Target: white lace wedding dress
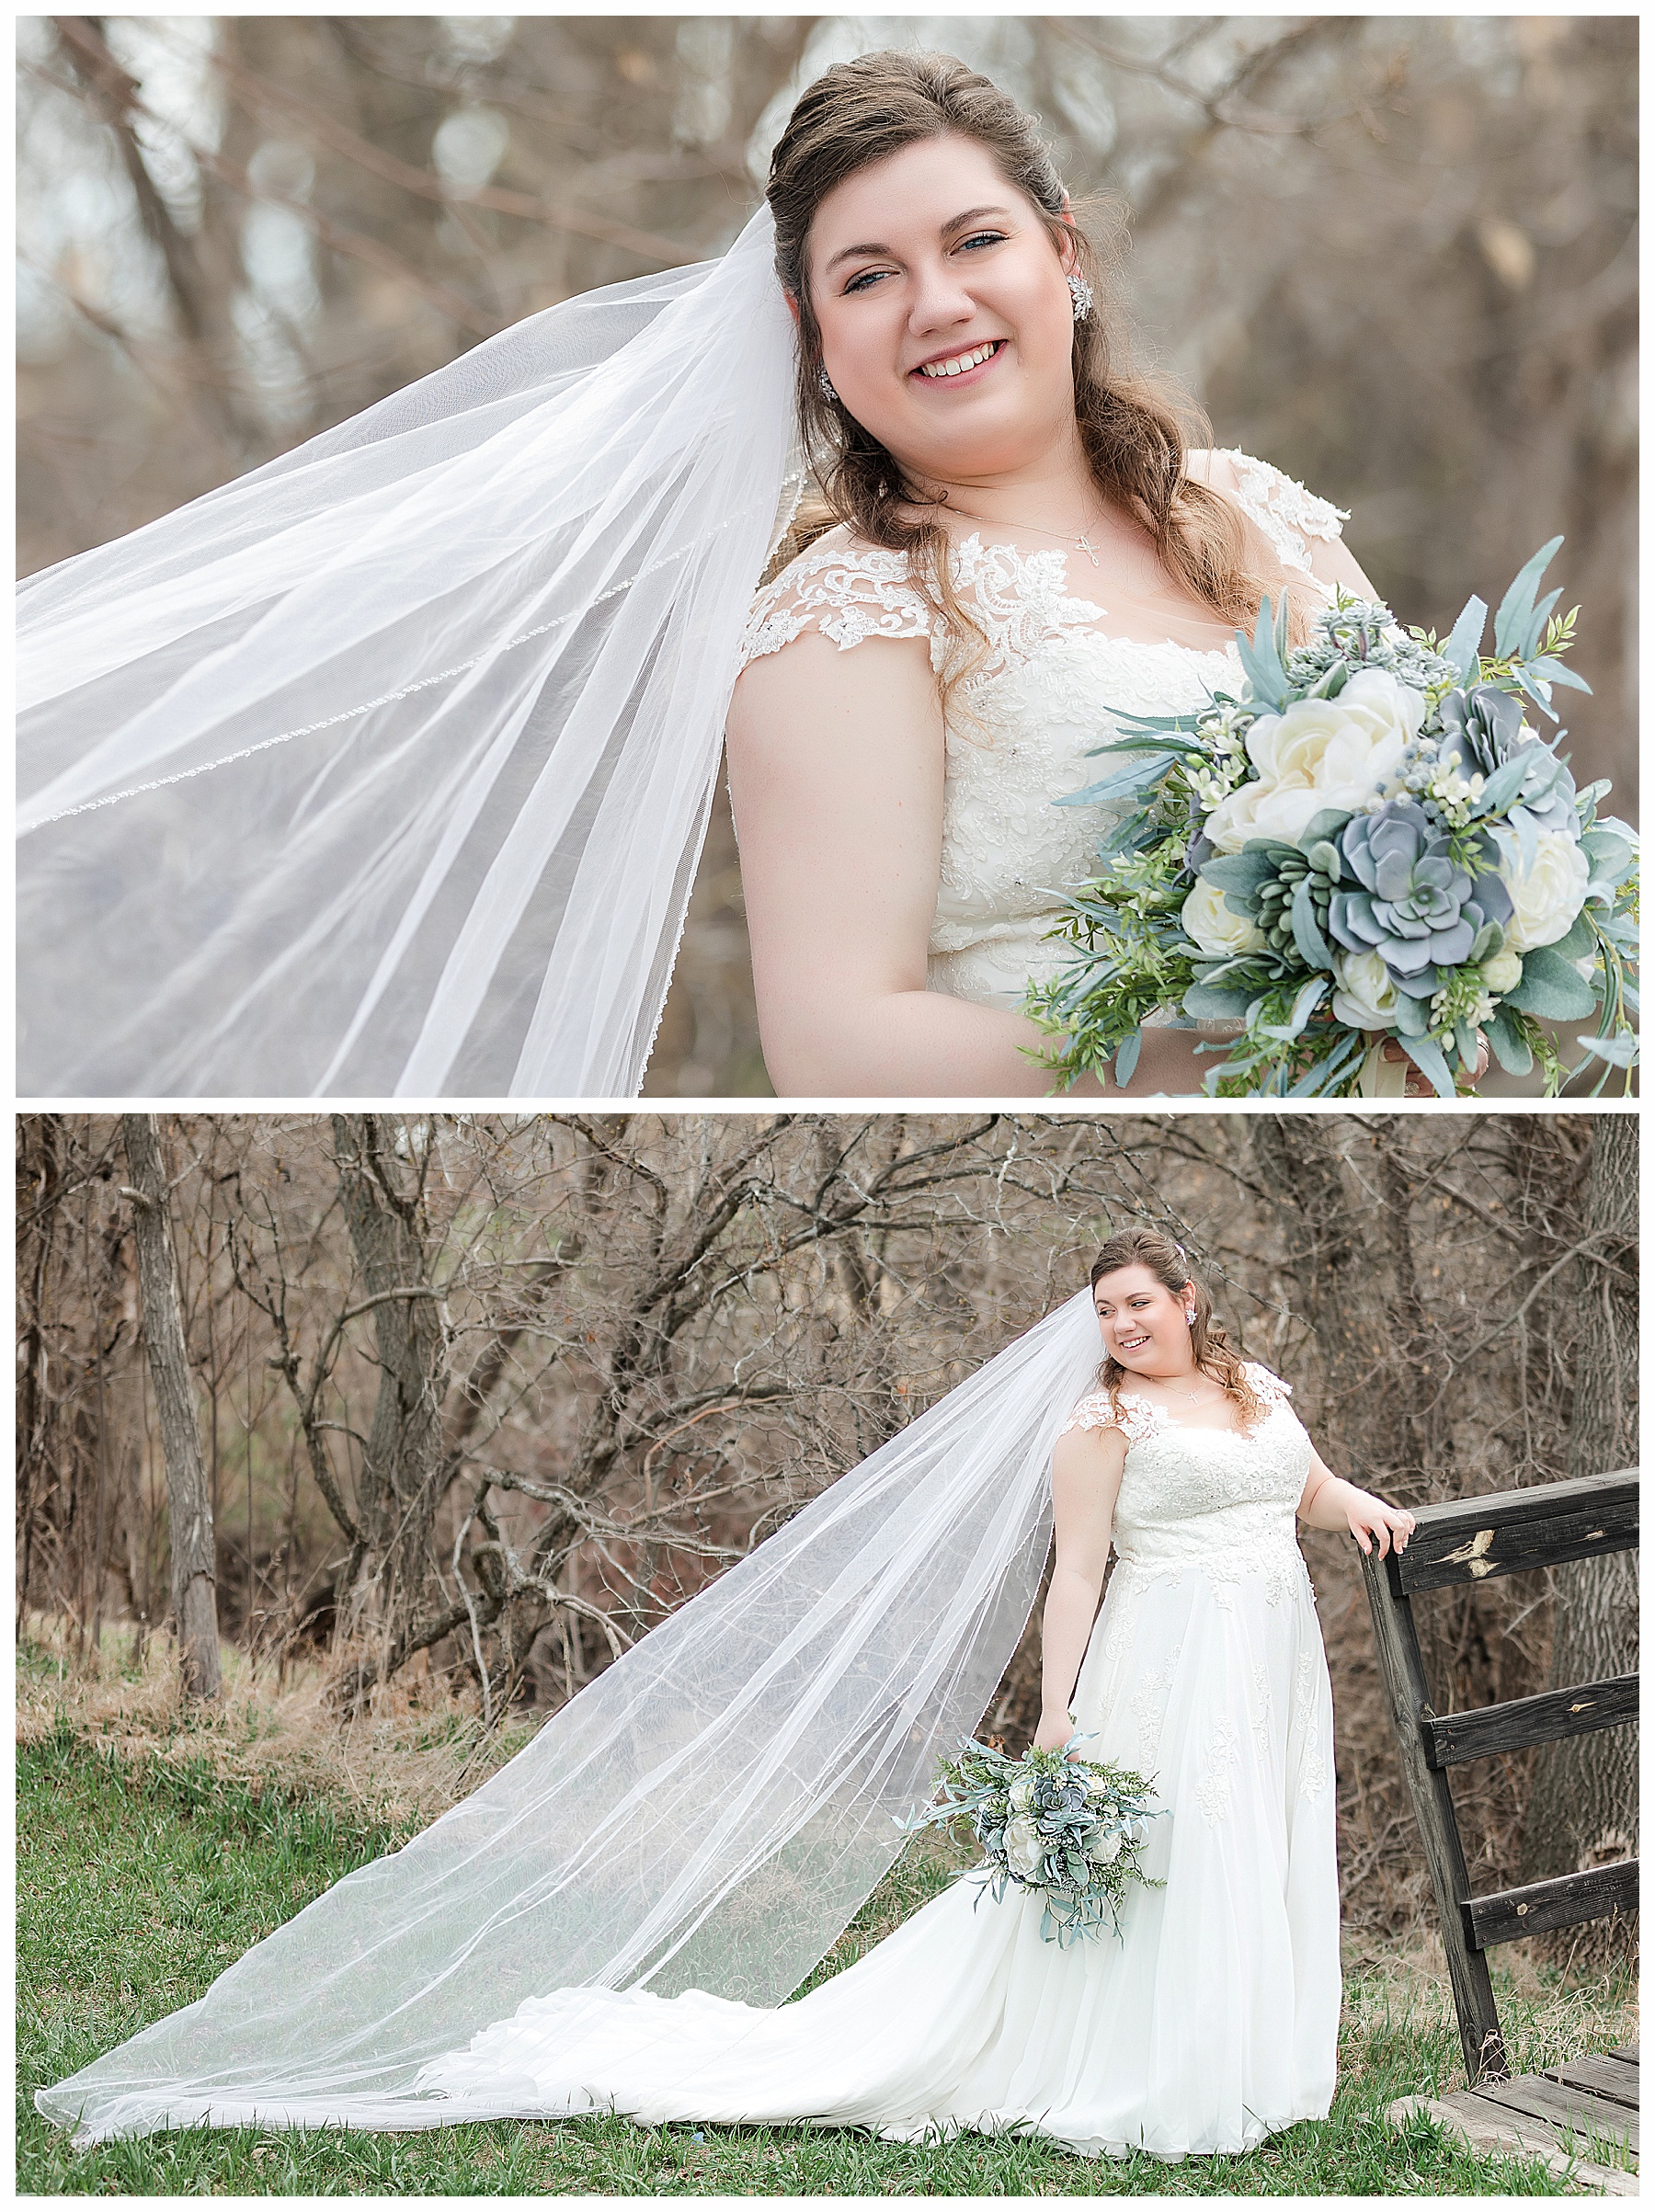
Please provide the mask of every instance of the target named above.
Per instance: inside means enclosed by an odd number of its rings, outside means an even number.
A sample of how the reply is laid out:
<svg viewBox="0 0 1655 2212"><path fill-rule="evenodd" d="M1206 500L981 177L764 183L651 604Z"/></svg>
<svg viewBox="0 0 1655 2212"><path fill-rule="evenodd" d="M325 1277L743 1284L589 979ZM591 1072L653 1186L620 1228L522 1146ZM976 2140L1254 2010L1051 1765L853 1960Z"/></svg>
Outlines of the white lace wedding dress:
<svg viewBox="0 0 1655 2212"><path fill-rule="evenodd" d="M1166 1816L1152 1822L1143 1866L1166 1887L1128 1889L1120 1933L1061 1947L1040 1937L1040 1900L1010 1890L998 1903L971 1871L851 1967L795 2002L764 2010L692 1991L668 2000L643 1991L562 1990L533 2000L422 2073L420 2088L497 2098L525 2117L613 2109L644 2120L858 2125L903 2140L962 2129L1032 2129L1090 2154L1239 2152L1297 2119L1325 2117L1332 2097L1341 1993L1330 1693L1309 1578L1295 1536L1295 1509L1309 1467L1309 1443L1276 1377L1250 1367L1265 1412L1250 1435L1187 1426L1124 1394L1119 1422L1103 1395L1084 1397L1068 1425L1123 1428L1129 1441L1113 1530L1118 1558L1078 1681L1074 1709L1089 1754L1152 1773Z"/></svg>
<svg viewBox="0 0 1655 2212"><path fill-rule="evenodd" d="M1199 705L1215 685L1234 690L1242 674L1234 644L1211 651L1111 634L1109 610L1073 593L1090 574L1084 557L986 543L974 532L955 548L952 580L987 633L988 655L961 686L976 726L960 717L947 734L942 849L937 906L929 946L928 988L958 998L1021 1010L1027 981L1052 974L1065 948L1042 941L1063 912L1061 896L1091 875L1101 827L1098 810L1054 804L1098 778L1104 766L1086 755L1115 733L1110 711L1178 714ZM780 650L814 625L846 651L872 638L930 638L933 665L942 667L947 643L927 601L908 584L907 555L879 549L847 549L836 530L833 542L810 548L758 596L743 643L744 662ZM1267 463L1230 450L1238 486L1229 495L1261 526L1284 565L1309 575L1309 541L1337 538L1343 514Z"/></svg>

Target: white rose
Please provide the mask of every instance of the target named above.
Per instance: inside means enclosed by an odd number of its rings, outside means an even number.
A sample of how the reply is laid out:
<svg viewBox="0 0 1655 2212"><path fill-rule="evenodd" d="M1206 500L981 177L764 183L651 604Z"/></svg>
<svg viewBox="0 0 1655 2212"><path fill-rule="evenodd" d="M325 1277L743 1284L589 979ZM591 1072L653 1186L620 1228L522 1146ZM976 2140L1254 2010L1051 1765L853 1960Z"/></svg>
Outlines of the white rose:
<svg viewBox="0 0 1655 2212"><path fill-rule="evenodd" d="M1317 813L1330 808L1353 812L1387 790L1400 770L1403 753L1418 735L1424 711L1423 697L1386 670L1367 669L1351 678L1335 700L1307 699L1255 721L1248 734L1248 750L1259 777L1219 804L1206 820L1204 833L1219 851L1238 852L1251 837L1267 837L1294 843Z"/></svg>
<svg viewBox="0 0 1655 2212"><path fill-rule="evenodd" d="M1590 877L1590 862L1575 838L1569 831L1541 830L1536 835L1536 849L1532 865L1524 870L1520 861L1506 880L1514 912L1505 929L1505 949L1517 953L1554 942L1566 933L1581 908Z"/></svg>
<svg viewBox="0 0 1655 2212"><path fill-rule="evenodd" d="M1521 956L1508 946L1481 963L1480 973L1487 988L1498 998L1515 986L1522 975Z"/></svg>
<svg viewBox="0 0 1655 2212"><path fill-rule="evenodd" d="M1235 913L1226 904L1224 894L1204 879L1199 880L1181 908L1182 926L1186 934L1204 954L1222 958L1262 947L1266 941L1251 919Z"/></svg>
<svg viewBox="0 0 1655 2212"><path fill-rule="evenodd" d="M1015 1783L1009 1793L1009 1804L1019 1811L1024 1810L1033 1802L1034 1789L1032 1781L1025 1780Z"/></svg>
<svg viewBox="0 0 1655 2212"><path fill-rule="evenodd" d="M1005 1832L1004 1846L1009 1865L1014 1872L1027 1877L1038 1875L1044 1853L1043 1843L1033 1821L1020 1816L1010 1821Z"/></svg>
<svg viewBox="0 0 1655 2212"><path fill-rule="evenodd" d="M1122 1838L1119 1831L1095 1837L1089 1848L1089 1856L1095 1864L1110 1864L1118 1856L1122 1847Z"/></svg>
<svg viewBox="0 0 1655 2212"><path fill-rule="evenodd" d="M1334 954L1336 985L1331 1002L1334 1018L1348 1026L1366 1030L1384 1030L1396 1027L1398 991L1386 965L1376 952L1354 953L1341 950Z"/></svg>

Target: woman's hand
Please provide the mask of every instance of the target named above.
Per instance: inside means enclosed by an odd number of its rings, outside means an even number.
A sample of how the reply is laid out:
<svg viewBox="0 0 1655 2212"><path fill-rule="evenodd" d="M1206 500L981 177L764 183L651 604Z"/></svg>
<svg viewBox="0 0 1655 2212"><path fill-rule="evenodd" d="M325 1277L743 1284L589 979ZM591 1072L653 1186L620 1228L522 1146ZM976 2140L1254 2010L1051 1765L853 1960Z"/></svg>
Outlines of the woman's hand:
<svg viewBox="0 0 1655 2212"><path fill-rule="evenodd" d="M1047 1750L1059 1750L1067 1743L1074 1733L1075 1725L1068 1712L1048 1713L1044 1711L1030 1749Z"/></svg>
<svg viewBox="0 0 1655 2212"><path fill-rule="evenodd" d="M1350 1489L1348 1518L1349 1528L1365 1555L1375 1547L1382 1557L1388 1550L1403 1551L1415 1526L1415 1516L1405 1509L1395 1508L1373 1495L1346 1485Z"/></svg>

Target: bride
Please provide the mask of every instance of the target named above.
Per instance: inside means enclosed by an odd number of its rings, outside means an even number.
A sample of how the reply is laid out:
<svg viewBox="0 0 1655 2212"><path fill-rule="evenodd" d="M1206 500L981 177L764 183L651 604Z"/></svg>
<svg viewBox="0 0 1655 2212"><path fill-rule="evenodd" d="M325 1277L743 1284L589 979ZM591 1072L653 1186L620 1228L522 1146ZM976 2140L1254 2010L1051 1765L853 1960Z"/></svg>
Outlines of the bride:
<svg viewBox="0 0 1655 2212"><path fill-rule="evenodd" d="M1110 710L1179 713L1241 677L1232 633L1254 621L1262 592L1303 613L1333 584L1377 596L1340 539L1341 512L1245 454L1185 450L1176 416L1150 389L1113 368L1090 245L1030 118L984 78L947 57L882 53L830 69L801 98L775 150L769 186L782 280L800 332L800 412L837 523L759 597L729 726L730 771L761 1033L778 1092L1035 1096L1049 1087L1037 1055L1053 1044L1021 1011L1026 983L1053 970L1062 892L1084 881L1101 833L1096 812L1056 804L1090 778L1085 753L1111 735ZM1166 1027L1146 1037L1132 1092L1198 1089L1194 1032Z"/></svg>
<svg viewBox="0 0 1655 2212"><path fill-rule="evenodd" d="M777 147L766 204L722 261L611 287L531 317L363 415L143 530L25 580L19 624L19 1088L29 1096L635 1096L670 976L727 728L763 1043L778 1092L1005 1097L1049 1089L1022 994L1056 957L1042 937L1089 864L1101 817L1064 807L1116 709L1179 712L1239 673L1230 633L1284 593L1298 622L1335 582L1367 590L1330 507L1245 454L1185 450L1174 415L1112 365L1089 247L1030 120L990 84L949 57L876 54L829 70L804 94ZM751 602L813 465L838 521ZM1170 1026L1147 1038L1131 1089L1187 1092L1200 1082L1192 1032Z"/></svg>
<svg viewBox="0 0 1655 2212"><path fill-rule="evenodd" d="M1351 1531L1364 1549L1405 1545L1414 1521L1326 1468L1269 1370L1236 1357L1179 1245L1140 1227L1107 1242L1083 1291L839 1483L579 1693L504 1771L404 1850L349 1876L231 1968L199 2001L36 2098L83 2142L191 2124L409 2128L613 2110L645 2120L851 2124L905 2139L961 2129L1035 2131L1087 2154L1239 2152L1331 2104L1341 1992L1330 1695L1311 1587L1293 1525ZM1042 1747L1067 1744L1150 1774L1168 1818L1153 1820L1143 1871L1164 1886L1129 1890L1118 1933L1060 1947L1041 1938L1038 1897L992 1894L971 1870L853 1966L786 2004L894 1853L896 1819L924 1800L938 1746L976 1725L1026 1612L1046 1553L1050 1493L1056 1556L1044 1616ZM1097 1607L1112 1542L1118 1564Z"/></svg>

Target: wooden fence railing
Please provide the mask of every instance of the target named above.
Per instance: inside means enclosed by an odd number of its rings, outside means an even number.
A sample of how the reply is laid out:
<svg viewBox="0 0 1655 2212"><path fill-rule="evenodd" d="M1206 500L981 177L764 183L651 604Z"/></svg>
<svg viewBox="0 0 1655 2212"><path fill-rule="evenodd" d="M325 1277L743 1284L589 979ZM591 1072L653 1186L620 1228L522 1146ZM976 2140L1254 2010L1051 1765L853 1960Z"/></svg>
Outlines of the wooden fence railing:
<svg viewBox="0 0 1655 2212"><path fill-rule="evenodd" d="M1633 1721L1638 1713L1638 1679L1633 1674L1461 1713L1436 1714L1430 1704L1410 1602L1419 1591L1634 1548L1638 1532L1636 1469L1418 1508L1414 1532L1402 1554L1364 1556L1363 1566L1387 1698L1433 1887L1470 2084L1504 2081L1510 2075L1486 1955L1490 1945L1637 1907L1638 1863L1633 1859L1480 1897L1473 1897L1446 1771L1458 1762Z"/></svg>

